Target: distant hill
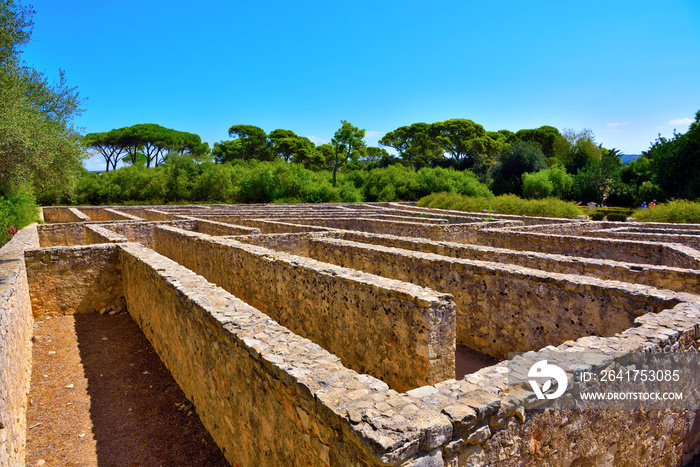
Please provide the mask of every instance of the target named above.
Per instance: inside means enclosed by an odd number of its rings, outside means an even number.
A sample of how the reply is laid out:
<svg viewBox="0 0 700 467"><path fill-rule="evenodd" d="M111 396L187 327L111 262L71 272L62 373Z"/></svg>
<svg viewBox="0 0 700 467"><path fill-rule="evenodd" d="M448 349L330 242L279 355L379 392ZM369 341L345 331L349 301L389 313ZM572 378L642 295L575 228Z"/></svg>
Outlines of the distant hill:
<svg viewBox="0 0 700 467"><path fill-rule="evenodd" d="M622 159L623 164L627 164L636 159L642 156L640 155L642 154L633 154L629 155L625 154L625 155L620 156L621 161Z"/></svg>

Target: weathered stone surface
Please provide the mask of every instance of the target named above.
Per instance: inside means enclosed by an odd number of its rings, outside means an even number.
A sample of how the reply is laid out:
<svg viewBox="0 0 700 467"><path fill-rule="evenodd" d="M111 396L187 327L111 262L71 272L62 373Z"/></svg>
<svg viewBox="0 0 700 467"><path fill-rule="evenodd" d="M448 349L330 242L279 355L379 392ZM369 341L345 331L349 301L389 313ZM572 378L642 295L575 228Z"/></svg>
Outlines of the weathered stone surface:
<svg viewBox="0 0 700 467"><path fill-rule="evenodd" d="M24 466L26 443L26 415L32 357L32 342L33 318L23 250L30 248L36 248L40 245L35 224L23 229L8 243L0 249L0 466Z"/></svg>
<svg viewBox="0 0 700 467"><path fill-rule="evenodd" d="M344 363L358 371L372 373L397 390L404 390L454 377L454 304L450 296L410 284L363 273L234 241L166 227L159 227L156 232L156 250L193 270L254 306L293 331L310 339L339 356Z"/></svg>
<svg viewBox="0 0 700 467"><path fill-rule="evenodd" d="M96 246L55 247L42 249L27 249L24 254L24 261L26 265L33 313L37 319L45 315L62 315L98 311L111 305L123 296L121 273L118 250L115 245L103 244Z"/></svg>
<svg viewBox="0 0 700 467"><path fill-rule="evenodd" d="M550 338L531 347L561 353L562 360L592 349L608 352L697 352L700 347L700 298L683 292L697 290L700 253L692 248L700 227L637 223L625 231L616 224L496 215L498 223L482 223L488 213L460 213L418 208L409 203L362 203L345 205L93 207L49 208L46 217L63 223L38 226L42 248L37 250L36 234L21 232L1 253L0 299L11 297L0 309L0 465L22 465L25 408L31 314L29 303L49 296L38 287L22 286L22 267L31 268L29 284L44 280L47 288L72 287L61 299L48 299L54 309L69 313L84 302L114 303L95 310L109 313L122 308L121 296L198 411L232 463L240 465L654 465L681 465L700 452L697 411L572 411L526 410L521 401L532 395L508 386L508 367L503 363L484 368L458 381L451 376L418 383L405 394L390 388L373 369L361 375L343 365L345 348L328 353L328 342L313 343L277 323L277 309L289 308L288 322L318 328L320 335L350 330L330 330L334 320L318 319L318 314L299 315L298 309L330 309L341 304L335 322L353 323L353 340L374 337L358 351L399 372L421 371L410 358L433 360L440 353L428 345L407 350L387 337L386 325L399 316L406 318L393 332L405 335L412 327L426 334L442 319L438 296L408 282L410 277L430 277L438 291L458 291L472 308L494 312L480 323L477 312L457 335L489 341L494 323L511 330L528 327L533 336L544 333ZM162 232L168 232L169 250L190 268L213 272L209 280L228 284L238 298L153 251ZM329 265L351 251L360 269L400 278L403 282ZM446 242L440 235L462 235L461 241L494 242L509 249ZM316 244L328 249L325 263L287 254L310 255ZM583 324L579 335L558 331L567 318ZM348 302L376 321L361 321L363 313L347 316ZM494 343L506 347L512 333L503 332ZM531 316L512 318L516 308L528 309ZM572 313L575 300L594 300ZM621 243L623 235L646 240ZM327 279L310 281L306 271ZM275 320L251 307L259 304ZM440 242L411 235L434 235ZM337 230L338 226L375 232ZM385 235L400 231L411 238ZM626 322L606 321L628 315Z"/></svg>

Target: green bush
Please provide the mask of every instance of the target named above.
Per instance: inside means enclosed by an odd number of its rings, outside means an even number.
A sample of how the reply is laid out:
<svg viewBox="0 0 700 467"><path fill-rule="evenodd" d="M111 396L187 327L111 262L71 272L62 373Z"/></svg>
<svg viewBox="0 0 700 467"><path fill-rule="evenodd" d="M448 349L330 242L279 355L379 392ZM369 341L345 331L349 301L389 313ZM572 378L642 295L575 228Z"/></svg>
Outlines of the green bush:
<svg viewBox="0 0 700 467"><path fill-rule="evenodd" d="M606 214L605 211L599 210L594 210L593 212L589 213L589 216L590 220L597 221L601 221L605 218Z"/></svg>
<svg viewBox="0 0 700 467"><path fill-rule="evenodd" d="M632 217L641 221L654 222L685 223L700 223L700 203L683 200L673 200L666 203L659 204L654 207L645 209L638 209L633 212Z"/></svg>
<svg viewBox="0 0 700 467"><path fill-rule="evenodd" d="M554 190L554 186L547 175L545 170L535 173L526 173L522 175L523 188L522 190L524 198L531 199L540 199L550 197Z"/></svg>
<svg viewBox="0 0 700 467"><path fill-rule="evenodd" d="M503 195L493 198L464 196L454 193L437 193L425 197L418 201L418 206L434 208L474 212L480 212L487 209L491 209L495 212L503 214L572 218L580 214L579 208L573 203L551 198L539 200L526 200L514 195Z"/></svg>
<svg viewBox="0 0 700 467"><path fill-rule="evenodd" d="M477 180L476 175L469 171L457 171L451 168L423 168L418 172L400 165L393 165L385 168L372 169L367 175L363 188L364 198L368 201L414 201L432 193L445 192L455 192L470 196L492 196L487 186Z"/></svg>
<svg viewBox="0 0 700 467"><path fill-rule="evenodd" d="M623 222L627 220L627 214L623 213L616 212L612 212L608 214L607 215L607 219L608 221L619 222Z"/></svg>
<svg viewBox="0 0 700 467"><path fill-rule="evenodd" d="M38 209L34 197L27 191L22 191L6 196L0 196L0 247L10 240L16 231L30 224L39 220L38 215Z"/></svg>

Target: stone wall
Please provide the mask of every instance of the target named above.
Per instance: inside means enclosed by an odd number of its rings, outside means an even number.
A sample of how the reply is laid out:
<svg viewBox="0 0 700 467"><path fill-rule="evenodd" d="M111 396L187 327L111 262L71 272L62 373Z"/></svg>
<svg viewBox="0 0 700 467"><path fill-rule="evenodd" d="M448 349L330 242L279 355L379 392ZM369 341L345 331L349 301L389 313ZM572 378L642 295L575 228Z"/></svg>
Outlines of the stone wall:
<svg viewBox="0 0 700 467"><path fill-rule="evenodd" d="M142 221L144 220L135 216L118 211L118 210L106 207L86 206L80 206L78 209L87 215L91 221L113 221L130 220Z"/></svg>
<svg viewBox="0 0 700 467"><path fill-rule="evenodd" d="M116 245L103 244L94 246L57 247L26 250L24 254L33 313L35 318L47 315L63 315L98 311L113 305L123 296L120 266L118 260L118 251Z"/></svg>
<svg viewBox="0 0 700 467"><path fill-rule="evenodd" d="M466 245L448 242L442 242L385 235L370 234L348 231L337 234L326 234L330 236L356 242L380 245L458 258L510 264L563 274L572 274L590 276L606 280L614 280L636 284L641 284L663 289L696 294L700 293L700 270L687 269L619 262L608 260L513 250L475 245ZM307 243L304 255L308 255L308 245ZM271 244L270 248L277 249Z"/></svg>
<svg viewBox="0 0 700 467"><path fill-rule="evenodd" d="M268 234L248 236L239 236L232 238L241 242L295 255L308 257L309 253L309 238L338 235L334 232L315 232L311 233Z"/></svg>
<svg viewBox="0 0 700 467"><path fill-rule="evenodd" d="M180 221L156 222L117 222L106 224L100 224L100 226L128 239L129 242L136 242L141 243L150 248L154 246L154 240L155 230L158 225L169 225L188 230L196 230L197 226L197 221L193 220L178 220Z"/></svg>
<svg viewBox="0 0 700 467"><path fill-rule="evenodd" d="M41 224L37 227L39 239L41 247L66 246L83 245L87 244L87 239L83 223L73 222L74 223Z"/></svg>
<svg viewBox="0 0 700 467"><path fill-rule="evenodd" d="M23 250L27 248L35 248L39 246L36 225L32 225L19 231L14 238L0 249L0 466L24 466L26 451L26 414L32 361L31 342L34 321L31 310Z"/></svg>
<svg viewBox="0 0 700 467"><path fill-rule="evenodd" d="M54 223L83 222L91 219L79 210L79 209L71 207L43 207L42 209L45 222Z"/></svg>
<svg viewBox="0 0 700 467"><path fill-rule="evenodd" d="M598 230L586 232L585 236L589 237L606 238L617 238L642 242L667 243L675 243L687 246L700 251L700 232L694 232L693 234L663 233L658 232L654 233L650 232L640 232L630 231L626 229L608 229L601 231Z"/></svg>
<svg viewBox="0 0 700 467"><path fill-rule="evenodd" d="M406 283L362 273L225 239L160 226L156 232L155 250L199 274L240 298L298 334L312 340L337 356L350 368L378 377L397 390L404 390L454 377L455 339L454 303L448 295Z"/></svg>
<svg viewBox="0 0 700 467"><path fill-rule="evenodd" d="M137 244L123 244L121 250L125 292L128 309L195 408L200 418L231 464L243 466L283 465L316 466L341 465L367 466L398 465L419 458L435 459L440 456L441 445L452 436L448 418L438 412L419 410L410 397L392 391L382 382L368 375L361 375L342 366L338 358L310 341L292 333L252 307L181 266Z"/></svg>
<svg viewBox="0 0 700 467"><path fill-rule="evenodd" d="M317 219L298 219L298 223L327 227L335 229L352 230L364 232L426 238L436 240L453 241L467 243L474 243L476 239L475 231L485 227L482 223L460 224L441 224L435 225L416 222L384 220L375 218L352 217L352 218Z"/></svg>
<svg viewBox="0 0 700 467"><path fill-rule="evenodd" d="M108 229L92 224L85 224L86 244L116 243L127 242L127 238Z"/></svg>
<svg viewBox="0 0 700 467"><path fill-rule="evenodd" d="M563 235L579 236L587 232L594 230L606 229L619 226L619 223L599 221L581 221L579 222L545 224L525 225L525 226L509 228L508 230L516 231L526 233L545 233Z"/></svg>
<svg viewBox="0 0 700 467"><path fill-rule="evenodd" d="M475 243L487 246L537 252L603 259L625 262L668 266L672 267L698 269L700 265L698 259L687 255L680 249L681 245L641 242L603 238L593 238L547 234L518 232L506 230L491 230L489 231L478 231Z"/></svg>
<svg viewBox="0 0 700 467"><path fill-rule="evenodd" d="M140 221L144 221L137 216L115 209L105 208L104 211L114 218L109 220L125 220Z"/></svg>
<svg viewBox="0 0 700 467"><path fill-rule="evenodd" d="M505 359L509 353L529 351L590 335L610 336L630 328L637 316L650 312L655 313L675 305L690 296L651 288L579 276L554 274L520 267L453 258L373 245L360 244L338 239L317 238L310 240L310 257L330 263L416 284L453 295L457 307L456 336L458 343L495 357Z"/></svg>
<svg viewBox="0 0 700 467"><path fill-rule="evenodd" d="M542 466L655 465L671 466L684 465L700 451L700 420L696 410L555 410L525 409L516 397L509 400L504 392L508 387L508 371L505 362L482 370L459 381L451 380L409 392L421 409L439 411L449 415L453 422L453 439L442 447L444 465ZM657 314L647 314L637 318L634 327L613 337L586 337L546 349L570 357L588 351L619 355L634 352L695 352L700 344L700 308L698 302L680 304ZM484 410L474 407L477 414L462 418L454 403L473 406L474 394L479 391Z"/></svg>
<svg viewBox="0 0 700 467"><path fill-rule="evenodd" d="M328 325L345 321L298 313L306 308L315 311L340 302L342 315L353 309L341 297L380 321L364 322L351 313L347 321L359 324L350 330L379 340L360 344L368 354L384 352L383 358L403 357L404 345L385 340L392 331L381 327L398 315L421 319L417 329L431 326L425 315L446 312L430 304L450 296L429 290L423 295L407 284L269 250L328 255L327 260L410 280L432 280L441 293L461 281L461 295L476 297L469 306L495 310L492 320L554 336L556 324L571 314L567 301L592 300L576 320L590 319L605 331L599 336L573 337L561 345L564 336L544 350L576 355L591 350L608 353L697 351L700 347L700 304L698 297L550 271L592 275L658 285L696 291L698 272L675 268L699 266L700 252L684 245L622 245L620 257L640 256L638 262L621 263L594 256L621 246L618 240L563 236L562 232L584 235L591 223L503 216L507 221L533 225L558 222L559 226L498 230L479 235L495 238L509 248L537 247L529 252L305 226L267 220L298 215L352 217L390 207L390 215L445 215L451 224L466 213L416 209L409 202L356 205L298 206L156 206L157 217L200 216L211 222L221 216L254 222L277 233L239 237L248 246L227 238L202 235L195 220L168 222L193 232L124 222L42 225L44 240L80 242L115 241L119 244L28 251L28 268L82 290L85 300L67 295L50 306L66 311L73 303L98 299L99 271L89 271L95 265L115 281L105 288L126 297L131 312L233 465L323 465L400 466L682 465L700 452L700 421L697 410L575 411L531 410L509 398L506 363L484 368L460 380L442 378L400 394L373 376L360 374L342 365L340 358L284 327L240 300L277 308L289 307L295 314L289 321L314 321L325 335L337 332ZM31 324L29 287L15 287L18 306L0 304L0 457L0 465L20 465L24 447L24 415L28 373ZM239 299L183 267L139 244L129 243L107 231L139 237L157 247L159 236L171 256L239 293ZM666 226L633 224L647 234L690 235L694 232L668 232ZM21 284L20 276L0 281L0 303L7 294L7 284ZM0 250L0 267L21 268L21 260L4 262L5 249ZM488 341L475 322L461 330ZM567 257L539 251L552 242ZM417 324L406 319L397 333L405 334ZM47 293L48 278L45 286L34 284L32 294ZM571 252L589 251L594 257L570 257ZM533 231L553 233L532 241ZM19 325L14 309L24 309ZM413 370L408 359L396 363ZM656 265L642 264L657 255ZM153 209L127 207L124 212ZM550 273L535 271L522 266L538 267ZM500 264L473 261L487 258ZM528 311L540 319L529 321ZM24 229L12 242L21 241Z"/></svg>
<svg viewBox="0 0 700 467"><path fill-rule="evenodd" d="M168 213L160 210L156 208L146 206L148 207L129 207L127 211L126 207L122 209L123 211L138 217L146 221L160 221L175 220L175 214Z"/></svg>
<svg viewBox="0 0 700 467"><path fill-rule="evenodd" d="M558 224L565 224L581 222L581 220L576 219L556 218L502 214L495 212L475 212L425 208L416 206L415 203L386 203L387 207L395 208L409 213L420 214L429 214L463 216L467 216L477 218L483 220L491 217L498 220L522 222L525 225ZM384 203L373 203L383 207Z"/></svg>
<svg viewBox="0 0 700 467"><path fill-rule="evenodd" d="M249 235L256 235L261 233L258 228L239 226L221 222L211 221L193 218L188 218L196 221L196 231L205 234L215 236L226 236Z"/></svg>
<svg viewBox="0 0 700 467"><path fill-rule="evenodd" d="M222 215L212 216L198 215L193 217L205 220L217 220L220 222L231 224L235 226L245 226L251 228L259 229L260 233L265 234L290 233L296 233L314 231L328 231L329 229L315 226L299 225L295 223L281 222L271 220L259 219L252 219L244 216L232 215Z"/></svg>

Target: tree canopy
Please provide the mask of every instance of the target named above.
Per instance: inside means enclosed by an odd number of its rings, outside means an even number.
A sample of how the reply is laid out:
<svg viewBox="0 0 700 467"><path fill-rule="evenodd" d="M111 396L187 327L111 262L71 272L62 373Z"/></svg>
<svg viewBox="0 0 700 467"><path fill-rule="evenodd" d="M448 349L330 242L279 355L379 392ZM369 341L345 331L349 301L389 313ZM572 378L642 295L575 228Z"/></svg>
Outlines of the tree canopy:
<svg viewBox="0 0 700 467"><path fill-rule="evenodd" d="M253 125L247 125L239 124L230 127L228 133L230 137L236 137L240 142L240 150L237 154L246 162L253 160L269 161L274 159L274 154L271 149L271 144L265 131L258 127Z"/></svg>
<svg viewBox="0 0 700 467"><path fill-rule="evenodd" d="M496 163L492 171L492 175L494 180L492 190L495 195L509 193L520 195L522 191L523 184L522 175L526 173L533 173L538 172L547 168L546 160L542 151L538 145L521 141L517 141L512 144L504 147L496 158Z"/></svg>
<svg viewBox="0 0 700 467"><path fill-rule="evenodd" d="M363 156L366 145L364 141L365 134L365 130L354 126L346 121L341 121L342 126L335 133L330 145L331 148L330 157L326 159L333 169L333 185L335 186L337 182L337 170L344 165L351 159L357 159Z"/></svg>
<svg viewBox="0 0 700 467"><path fill-rule="evenodd" d="M24 63L20 57L21 49L31 38L34 10L15 1L0 0L0 197L24 190L30 190L40 202L48 204L67 199L71 196L74 183L82 161L86 156L79 133L73 128L73 119L80 114L83 102L75 88L68 87L63 71L59 70L59 83L51 83L46 76Z"/></svg>
<svg viewBox="0 0 700 467"><path fill-rule="evenodd" d="M175 152L179 154L190 154L197 157L209 153L208 143L202 143L200 137L195 134L166 128L156 124L137 124L132 126L111 130L107 132L86 134L83 140L87 147L97 150L106 159L106 170L115 169L120 156L125 152L128 163L135 164L142 158L146 167L159 166L168 152Z"/></svg>
<svg viewBox="0 0 700 467"><path fill-rule="evenodd" d="M674 136L670 138L659 137L643 155L650 160L651 169L653 174L653 182L661 188L667 198L678 198L695 199L700 198L700 110L695 114L695 120L690 126L686 133L680 134L674 131Z"/></svg>

